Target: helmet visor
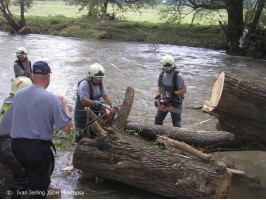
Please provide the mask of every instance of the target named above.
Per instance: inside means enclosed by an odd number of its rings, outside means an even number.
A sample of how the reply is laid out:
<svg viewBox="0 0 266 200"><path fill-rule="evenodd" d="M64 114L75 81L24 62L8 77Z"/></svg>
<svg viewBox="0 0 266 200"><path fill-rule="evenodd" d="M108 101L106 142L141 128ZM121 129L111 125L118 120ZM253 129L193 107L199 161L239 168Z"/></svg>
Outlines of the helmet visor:
<svg viewBox="0 0 266 200"><path fill-rule="evenodd" d="M93 77L94 79L98 81L102 81L104 77L95 77L97 76Z"/></svg>
<svg viewBox="0 0 266 200"><path fill-rule="evenodd" d="M25 54L18 54L18 57L21 58L27 58L27 55Z"/></svg>

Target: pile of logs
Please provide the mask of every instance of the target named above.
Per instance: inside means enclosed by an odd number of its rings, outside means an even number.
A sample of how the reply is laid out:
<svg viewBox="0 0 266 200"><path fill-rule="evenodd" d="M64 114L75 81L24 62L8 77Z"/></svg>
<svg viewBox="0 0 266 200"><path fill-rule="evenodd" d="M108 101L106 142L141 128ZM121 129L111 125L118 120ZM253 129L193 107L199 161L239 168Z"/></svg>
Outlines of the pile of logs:
<svg viewBox="0 0 266 200"><path fill-rule="evenodd" d="M156 150L140 142L136 143L132 142L126 135L124 131L133 101L134 97L134 89L128 87L124 101L120 112L112 126L107 129L102 127L96 122L91 128L97 133L99 137L95 139L87 139L83 138L77 146L74 153L73 160L74 167L97 176L118 181L122 183L137 187L145 190L154 193L167 197L180 198L226 198L230 187L231 179L231 173L226 167L225 163L215 161L211 159L211 155L206 155L191 147L185 144L181 144L172 139L161 137L156 140L171 146L178 146L184 149L192 150L185 153ZM93 118L93 113L88 110L89 117Z"/></svg>
<svg viewBox="0 0 266 200"><path fill-rule="evenodd" d="M252 82L246 80L242 78L223 72L215 84L212 93L211 101L205 102L202 110L218 118L223 131L193 131L182 128L152 125L134 122L126 122L134 99L134 89L128 87L121 110L113 125L106 129L96 122L92 125L91 129L99 136L95 139L82 139L79 145L76 147L73 158L73 163L75 167L91 174L105 178L114 180L152 192L166 197L179 198L226 198L230 187L232 173L241 177L251 179L239 170L231 169L223 162L213 160L212 155L205 152L219 151L224 147L231 147L231 150L239 150L239 148L244 148L241 150L265 150L266 140L266 90ZM158 143L162 143L169 148L176 148L180 151L171 151L155 150L146 143L138 142L140 143L133 142L125 133L126 130L134 131L141 136ZM97 118L90 110L87 110L88 118ZM261 184L261 181L256 180L256 183Z"/></svg>

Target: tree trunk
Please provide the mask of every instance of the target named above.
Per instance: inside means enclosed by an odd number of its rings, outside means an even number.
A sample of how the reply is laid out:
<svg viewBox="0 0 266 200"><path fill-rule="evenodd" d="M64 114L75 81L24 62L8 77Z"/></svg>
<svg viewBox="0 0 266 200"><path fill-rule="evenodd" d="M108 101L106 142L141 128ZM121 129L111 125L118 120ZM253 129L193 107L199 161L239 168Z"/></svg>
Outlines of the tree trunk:
<svg viewBox="0 0 266 200"><path fill-rule="evenodd" d="M126 94L121 110L114 123L110 128L106 129L106 136L93 139L81 140L80 144L76 147L73 158L73 163L74 167L101 177L114 180L146 190L166 197L181 198L226 198L230 187L231 174L227 170L224 165L218 165L213 159L209 162L203 161L193 156L181 154L176 151L170 153L169 151L155 150L150 145L145 145L139 141L135 142L124 134L124 130L129 113L133 102L134 92L133 88L128 88Z"/></svg>
<svg viewBox="0 0 266 200"><path fill-rule="evenodd" d="M133 130L137 132L141 137L144 137L154 141L159 136L163 135L175 140L182 141L194 147L203 148L202 150L205 151L216 150L217 152L220 148L224 147L233 146L234 135L228 132L220 131L200 131L190 130L183 128L174 127L157 125L153 125L134 122L128 122L126 126L126 130Z"/></svg>
<svg viewBox="0 0 266 200"><path fill-rule="evenodd" d="M216 82L212 91L212 95L210 101L206 101L203 107L203 111L215 116L219 119L219 122L223 130L228 131L236 135L235 140L238 141L247 141L247 145L254 144L258 149L265 150L266 140L266 89L257 85L253 82L244 79L244 78L233 75L226 72L222 72Z"/></svg>
<svg viewBox="0 0 266 200"><path fill-rule="evenodd" d="M255 32L256 28L260 18L262 12L264 7L265 1L266 0L258 0L258 5L256 9L255 15L250 28L249 30L249 34L251 34Z"/></svg>
<svg viewBox="0 0 266 200"><path fill-rule="evenodd" d="M3 16L7 22L8 25L10 26L11 30L10 32L13 33L28 33L31 31L28 29L26 29L25 24L26 24L24 16L24 6L23 9L23 17L17 25L17 23L9 9L8 4L7 5L5 1L0 1L0 11L3 15ZM22 18L22 14L21 12L21 16Z"/></svg>
<svg viewBox="0 0 266 200"><path fill-rule="evenodd" d="M23 0L20 5L21 15L20 13L20 18L21 18L19 23L21 28L25 27L26 26L25 13L25 4L24 6L25 2Z"/></svg>
<svg viewBox="0 0 266 200"><path fill-rule="evenodd" d="M250 39L252 34L254 34L255 31L260 18L262 12L264 7L265 1L266 0L258 0L258 4L255 14L254 18L250 27L249 30L247 37L245 39L244 46L248 46L248 48L251 44L251 43Z"/></svg>
<svg viewBox="0 0 266 200"><path fill-rule="evenodd" d="M243 0L228 0L226 8L228 15L228 22L227 33L229 37L229 46L228 53L234 53L239 52L239 40L242 34L243 24Z"/></svg>

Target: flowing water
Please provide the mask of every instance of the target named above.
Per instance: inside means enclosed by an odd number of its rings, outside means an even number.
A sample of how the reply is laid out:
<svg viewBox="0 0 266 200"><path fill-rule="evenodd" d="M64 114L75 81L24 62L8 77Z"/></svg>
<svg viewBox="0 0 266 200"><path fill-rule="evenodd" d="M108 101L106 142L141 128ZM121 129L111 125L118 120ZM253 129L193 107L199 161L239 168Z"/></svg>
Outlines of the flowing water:
<svg viewBox="0 0 266 200"><path fill-rule="evenodd" d="M29 50L29 58L33 63L39 60L47 61L52 69L51 82L48 90L67 99L69 105L73 108L76 96L77 82L87 74L89 65L97 62L105 67L107 76L104 80L108 93L117 104L121 104L127 87L131 85L135 90L135 98L129 119L136 121L144 121L148 123L153 123L156 110L153 104L156 93L157 79L161 70L160 61L164 55L171 54L176 60L178 70L182 72L187 82L188 91L185 97L184 106L195 107L203 105L204 101L209 100L215 82L222 71L227 71L244 77L266 88L266 61L249 58L228 56L222 51L217 51L200 48L193 48L170 45L157 45L155 51L150 51L152 47L148 44L109 41L105 40L89 40L39 35L10 35L0 31L0 75L1 79L0 96L1 102L8 95L11 81L14 77L13 64L15 57L15 52L18 47L23 46ZM59 151L56 161L56 168L53 174L52 184L62 189L62 198L160 198L159 196L134 188L110 181L96 183L88 179L85 174L77 171L71 174L59 170L71 164L72 160L73 148L66 151ZM216 158L230 163L243 170L250 176L258 178L264 181L262 187L249 181L238 178L233 178L229 198L266 198L266 152L252 152L232 152L216 153ZM196 109L184 109L182 116L182 127L197 130L216 130L216 119L212 119L208 114ZM165 121L165 125L171 125L170 115ZM207 119L207 123L199 123Z"/></svg>

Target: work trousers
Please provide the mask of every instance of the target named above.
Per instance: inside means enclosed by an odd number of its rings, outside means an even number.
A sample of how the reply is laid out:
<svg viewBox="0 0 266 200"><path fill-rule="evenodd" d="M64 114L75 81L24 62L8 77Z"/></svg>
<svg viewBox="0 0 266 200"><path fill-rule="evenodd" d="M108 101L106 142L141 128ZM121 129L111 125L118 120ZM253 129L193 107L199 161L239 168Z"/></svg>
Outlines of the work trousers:
<svg viewBox="0 0 266 200"><path fill-rule="evenodd" d="M181 120L182 108L182 102L175 102L173 108L174 108L179 111L178 113L174 112L171 113L172 125L175 127L181 127L181 123L182 119ZM169 112L164 112L159 109L157 109L157 113L155 117L155 121L154 124L157 125L163 125L163 122L166 117L168 113Z"/></svg>
<svg viewBox="0 0 266 200"><path fill-rule="evenodd" d="M26 169L22 167L22 166L15 158L12 152L11 151L11 146L10 142L11 138L8 136L4 138L0 136L0 162L6 167L11 170L12 174L12 178L8 183L7 191L6 192L7 198L19 198L21 192L19 191L24 191L27 189L28 185L28 180L26 172Z"/></svg>
<svg viewBox="0 0 266 200"><path fill-rule="evenodd" d="M14 155L17 159L22 165L22 166L26 168L28 176L29 189L28 194L31 199L42 199L46 198L48 188L51 182L50 177L53 171L54 167L54 157L53 153L51 149L51 141L38 140L24 139L11 139L11 148Z"/></svg>

